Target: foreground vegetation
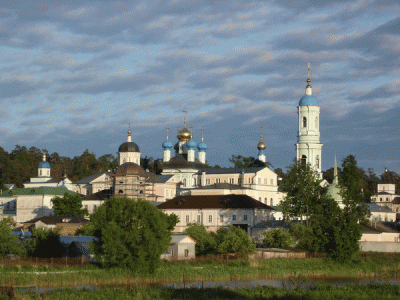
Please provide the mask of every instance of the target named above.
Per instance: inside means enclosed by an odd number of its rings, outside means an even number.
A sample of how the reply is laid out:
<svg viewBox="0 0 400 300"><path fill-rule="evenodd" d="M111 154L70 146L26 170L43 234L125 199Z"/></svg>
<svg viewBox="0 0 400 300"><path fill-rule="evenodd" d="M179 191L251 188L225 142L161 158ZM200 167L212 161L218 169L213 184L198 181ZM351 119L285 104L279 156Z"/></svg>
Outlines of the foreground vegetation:
<svg viewBox="0 0 400 300"><path fill-rule="evenodd" d="M282 289L271 287L260 287L256 288L228 290L221 287L214 289L184 289L180 290L151 288L145 289L139 288L130 290L118 288L109 288L97 290L91 290L85 289L81 290L65 289L54 291L39 295L35 294L21 294L17 293L15 299L69 299L67 300L76 299L266 299L286 299L290 300L303 299L318 300L323 299L327 300L334 299L350 299L354 300L361 299L394 299L400 296L400 287L387 284L370 284L366 286L348 286L336 287L324 284L318 284L315 288L311 289L296 288L295 290ZM3 298L8 300L8 297Z"/></svg>
<svg viewBox="0 0 400 300"><path fill-rule="evenodd" d="M117 268L103 269L92 265L79 267L50 268L46 266L36 267L32 266L24 267L2 268L0 274L0 285L51 287L61 287L91 285L124 284L146 286L161 282L173 282L243 280L290 277L315 279L342 278L352 278L357 279L378 277L379 278L400 278L400 255L376 253L364 258L359 258L347 264L342 264L323 258L297 259L244 260L238 260L225 263L211 262L201 263L180 262L164 263L152 274L140 275L135 274L129 269Z"/></svg>

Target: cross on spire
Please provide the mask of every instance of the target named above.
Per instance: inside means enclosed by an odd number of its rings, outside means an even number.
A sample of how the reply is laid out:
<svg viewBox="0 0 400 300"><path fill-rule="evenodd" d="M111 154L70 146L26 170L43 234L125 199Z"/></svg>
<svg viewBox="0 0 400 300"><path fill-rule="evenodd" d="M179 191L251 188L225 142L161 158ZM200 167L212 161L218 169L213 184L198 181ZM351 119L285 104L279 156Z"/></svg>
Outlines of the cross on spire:
<svg viewBox="0 0 400 300"><path fill-rule="evenodd" d="M260 141L263 141L263 126L261 123L260 130Z"/></svg>
<svg viewBox="0 0 400 300"><path fill-rule="evenodd" d="M201 130L201 141L205 140L204 139L204 127L202 127Z"/></svg>
<svg viewBox="0 0 400 300"><path fill-rule="evenodd" d="M170 129L168 125L166 127L166 135L168 141L169 135L169 129Z"/></svg>

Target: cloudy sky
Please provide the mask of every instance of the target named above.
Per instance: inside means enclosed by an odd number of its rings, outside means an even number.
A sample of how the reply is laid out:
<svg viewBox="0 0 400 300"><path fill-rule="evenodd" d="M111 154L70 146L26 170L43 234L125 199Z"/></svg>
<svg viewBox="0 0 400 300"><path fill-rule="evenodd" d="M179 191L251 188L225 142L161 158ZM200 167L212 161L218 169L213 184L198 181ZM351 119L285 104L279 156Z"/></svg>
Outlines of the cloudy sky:
<svg viewBox="0 0 400 300"><path fill-rule="evenodd" d="M67 156L80 155L86 148L98 156L110 153L115 155L119 145L126 140L126 132L131 122L133 139L139 146L143 155L161 158L166 124L170 127L170 140L176 141L176 133L183 125L183 109L187 108L188 125L193 125L194 141L200 141L200 128L205 127L205 140L209 148L207 159L211 165L231 166L228 160L232 155L256 156L260 124L264 124L264 139L267 145L267 158L275 168L288 166L294 157L297 134L297 106L306 86L307 65L310 61L313 92L321 108L322 168L332 167L335 152L339 160L353 153L361 167L374 169L379 175L387 167L400 173L400 0L347 0L239 1L165 1L70 1L42 0L20 1L3 1L0 5L0 121L1 147L10 152L16 144L36 147Z"/></svg>

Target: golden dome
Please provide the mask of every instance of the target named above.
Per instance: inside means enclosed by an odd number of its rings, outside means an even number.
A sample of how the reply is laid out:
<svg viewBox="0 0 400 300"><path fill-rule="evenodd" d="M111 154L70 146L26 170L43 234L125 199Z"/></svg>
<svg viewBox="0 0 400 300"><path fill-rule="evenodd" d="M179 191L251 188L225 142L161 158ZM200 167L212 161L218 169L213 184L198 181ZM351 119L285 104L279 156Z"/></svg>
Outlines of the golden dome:
<svg viewBox="0 0 400 300"><path fill-rule="evenodd" d="M181 130L179 131L177 137L180 143L181 142L188 142L192 137L192 132L187 129L186 126Z"/></svg>
<svg viewBox="0 0 400 300"><path fill-rule="evenodd" d="M265 150L266 148L266 146L264 142L262 141L260 141L257 146L258 150Z"/></svg>
<svg viewBox="0 0 400 300"><path fill-rule="evenodd" d="M179 142L187 142L191 139L193 135L192 136L192 131L188 130L186 126L186 117L184 117L184 128L179 131L178 132L177 139L178 137Z"/></svg>

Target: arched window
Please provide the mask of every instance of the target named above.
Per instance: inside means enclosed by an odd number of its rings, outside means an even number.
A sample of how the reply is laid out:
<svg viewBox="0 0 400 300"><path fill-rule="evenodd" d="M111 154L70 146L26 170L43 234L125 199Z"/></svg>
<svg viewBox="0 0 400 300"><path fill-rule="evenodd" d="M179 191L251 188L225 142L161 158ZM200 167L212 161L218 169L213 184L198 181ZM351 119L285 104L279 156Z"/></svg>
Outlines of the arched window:
<svg viewBox="0 0 400 300"><path fill-rule="evenodd" d="M126 161L125 157L123 160L123 163L127 162Z"/></svg>
<svg viewBox="0 0 400 300"><path fill-rule="evenodd" d="M316 169L319 169L320 167L320 160L319 156L316 156L316 160L315 163Z"/></svg>
<svg viewBox="0 0 400 300"><path fill-rule="evenodd" d="M40 176L42 176L42 170L39 170Z"/></svg>
<svg viewBox="0 0 400 300"><path fill-rule="evenodd" d="M307 119L308 118L304 117L302 119L302 127L305 128L307 127Z"/></svg>
<svg viewBox="0 0 400 300"><path fill-rule="evenodd" d="M143 194L143 190L139 190L141 191L138 193Z"/></svg>
<svg viewBox="0 0 400 300"><path fill-rule="evenodd" d="M307 161L307 156L306 155L302 155L301 158L301 163L304 167L306 165Z"/></svg>
<svg viewBox="0 0 400 300"><path fill-rule="evenodd" d="M271 198L270 201L270 206L273 206L273 198Z"/></svg>
<svg viewBox="0 0 400 300"><path fill-rule="evenodd" d="M49 175L50 171L48 169L47 171L47 175L50 176L50 173Z"/></svg>
<svg viewBox="0 0 400 300"><path fill-rule="evenodd" d="M316 117L315 120L315 128L318 128L318 122L319 124L318 120L318 117Z"/></svg>
<svg viewBox="0 0 400 300"><path fill-rule="evenodd" d="M185 177L183 180L183 186L185 186L186 188L187 182L186 178Z"/></svg>
<svg viewBox="0 0 400 300"><path fill-rule="evenodd" d="M119 194L122 194L123 192L123 190L119 190Z"/></svg>

